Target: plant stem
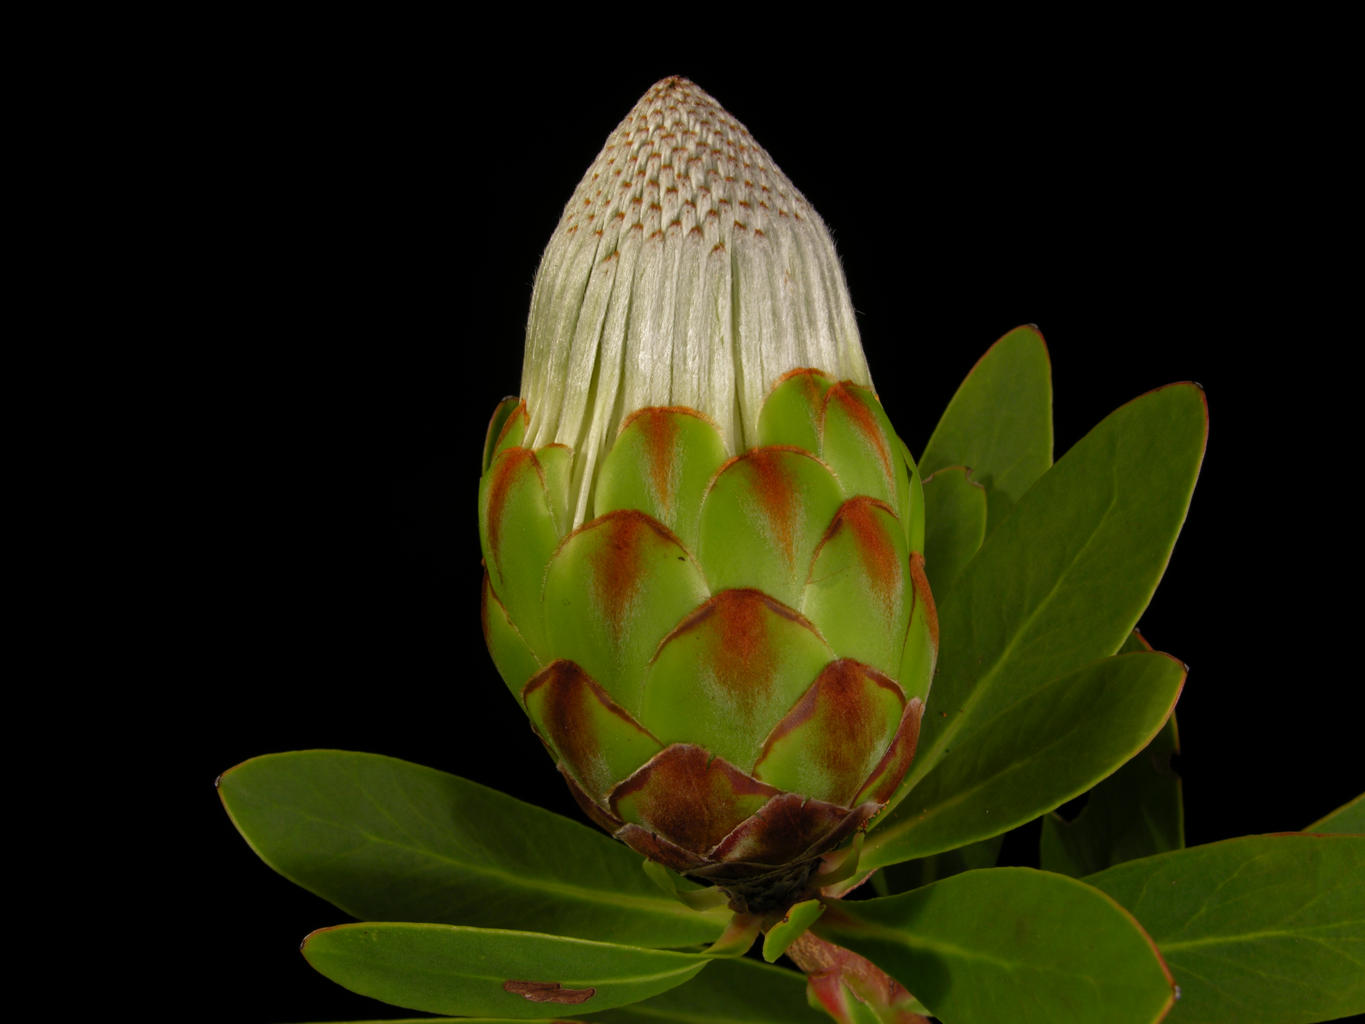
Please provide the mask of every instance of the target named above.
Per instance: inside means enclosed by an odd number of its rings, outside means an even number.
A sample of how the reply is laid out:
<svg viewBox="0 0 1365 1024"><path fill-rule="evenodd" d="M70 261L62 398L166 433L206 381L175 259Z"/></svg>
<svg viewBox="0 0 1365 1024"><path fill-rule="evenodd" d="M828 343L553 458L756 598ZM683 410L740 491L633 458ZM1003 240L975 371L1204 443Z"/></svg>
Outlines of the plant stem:
<svg viewBox="0 0 1365 1024"><path fill-rule="evenodd" d="M930 1024L929 1019L908 1008L909 993L897 982L871 962L844 948L820 938L809 931L801 935L785 952L807 976L811 990L822 1006L841 1024L850 1024L853 1020L848 1002L850 991L867 1004L884 1024Z"/></svg>

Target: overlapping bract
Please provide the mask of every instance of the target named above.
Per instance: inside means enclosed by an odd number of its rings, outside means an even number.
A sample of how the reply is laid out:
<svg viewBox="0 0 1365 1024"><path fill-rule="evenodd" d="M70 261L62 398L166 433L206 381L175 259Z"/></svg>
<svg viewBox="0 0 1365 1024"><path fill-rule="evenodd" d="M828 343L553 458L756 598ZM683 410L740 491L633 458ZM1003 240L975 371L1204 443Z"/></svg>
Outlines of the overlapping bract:
<svg viewBox="0 0 1365 1024"><path fill-rule="evenodd" d="M567 495L572 451L563 445L522 448L528 410L513 398L502 403L490 424L480 496L480 532L485 564L484 629L491 655L584 809L594 821L646 856L762 903L762 892L799 886L819 858L849 836L888 801L910 765L937 649L936 620L922 565L922 496L912 463L871 390L803 368L778 380L761 411L758 446L731 457L714 425L690 408L645 408L626 418L592 485L592 519L574 528Z"/></svg>

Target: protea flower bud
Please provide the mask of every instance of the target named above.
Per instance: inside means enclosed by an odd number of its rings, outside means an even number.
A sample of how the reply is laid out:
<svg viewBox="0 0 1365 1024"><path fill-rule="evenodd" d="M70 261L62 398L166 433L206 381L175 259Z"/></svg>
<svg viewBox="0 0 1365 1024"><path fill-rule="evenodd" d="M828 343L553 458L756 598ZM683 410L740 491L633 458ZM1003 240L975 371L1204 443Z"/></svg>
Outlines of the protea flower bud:
<svg viewBox="0 0 1365 1024"><path fill-rule="evenodd" d="M778 907L803 891L820 857L846 841L891 798L911 762L938 644L933 603L922 569L922 499L915 467L874 395L834 245L820 219L744 128L693 83L674 77L654 86L616 129L572 197L543 257L531 306L521 398L505 400L490 422L480 492L480 532L485 565L484 628L491 655L588 816L637 851L690 876L723 885L738 904L757 911Z"/></svg>

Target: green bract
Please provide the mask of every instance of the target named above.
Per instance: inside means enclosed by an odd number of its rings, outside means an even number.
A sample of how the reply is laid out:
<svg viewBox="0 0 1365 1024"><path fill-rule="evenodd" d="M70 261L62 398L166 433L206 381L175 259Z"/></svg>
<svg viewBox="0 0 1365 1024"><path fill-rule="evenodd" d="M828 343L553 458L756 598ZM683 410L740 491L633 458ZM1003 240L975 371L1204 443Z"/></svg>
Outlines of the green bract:
<svg viewBox="0 0 1365 1024"><path fill-rule="evenodd" d="M575 529L567 513L568 447L523 448L525 405L509 399L493 417L480 490L480 531L485 563L484 626L491 655L589 817L640 852L679 871L723 884L755 908L804 884L820 856L851 835L890 799L911 762L937 648L935 612L922 566L923 506L918 478L871 390L802 368L779 379L760 410L758 447L731 454L714 424L693 409L649 407L629 415L599 468L591 519Z"/></svg>

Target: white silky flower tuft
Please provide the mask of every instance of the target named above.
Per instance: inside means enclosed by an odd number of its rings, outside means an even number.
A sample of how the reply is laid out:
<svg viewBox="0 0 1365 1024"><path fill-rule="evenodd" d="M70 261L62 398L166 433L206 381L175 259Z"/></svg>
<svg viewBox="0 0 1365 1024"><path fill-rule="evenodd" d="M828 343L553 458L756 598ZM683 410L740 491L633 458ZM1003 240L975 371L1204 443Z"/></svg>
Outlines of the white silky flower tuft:
<svg viewBox="0 0 1365 1024"><path fill-rule="evenodd" d="M761 403L778 378L795 367L816 367L832 377L871 386L847 287L829 232L813 209L741 124L692 82L675 76L656 83L614 131L577 187L544 253L536 278L527 332L521 392L530 414L526 445L567 444L575 450L571 487L575 526L588 518L596 467L628 414L645 406L686 406L714 420L732 454L754 445Z"/></svg>

